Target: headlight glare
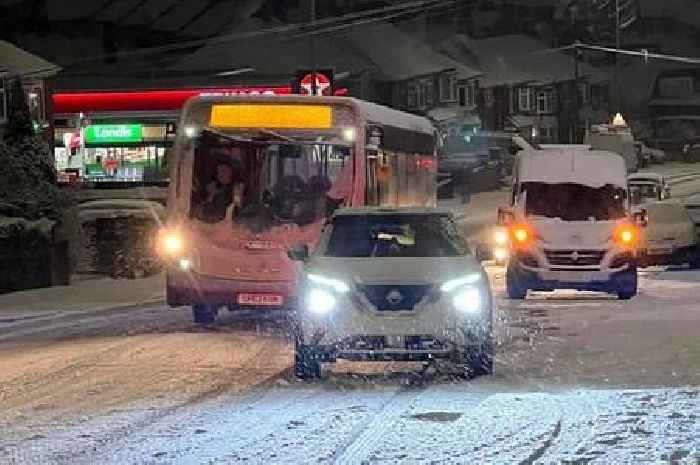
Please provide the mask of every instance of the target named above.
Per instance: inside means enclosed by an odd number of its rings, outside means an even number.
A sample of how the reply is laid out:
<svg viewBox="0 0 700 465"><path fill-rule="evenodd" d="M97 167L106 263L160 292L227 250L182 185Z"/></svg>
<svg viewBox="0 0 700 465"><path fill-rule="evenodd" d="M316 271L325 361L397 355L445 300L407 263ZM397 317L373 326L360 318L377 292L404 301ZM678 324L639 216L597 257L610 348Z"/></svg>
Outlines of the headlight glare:
<svg viewBox="0 0 700 465"><path fill-rule="evenodd" d="M477 313L481 311L482 304L481 293L479 289L474 287L470 287L460 291L453 297L453 305L458 310L465 313Z"/></svg>
<svg viewBox="0 0 700 465"><path fill-rule="evenodd" d="M477 283L481 279L481 275L477 273L473 273L462 277L450 280L441 285L441 290L444 292L450 292L456 289L461 286Z"/></svg>
<svg viewBox="0 0 700 465"><path fill-rule="evenodd" d="M311 273L307 275L308 280L315 283L331 287L336 291L340 293L345 293L349 291L349 287L346 283L342 281L337 279L329 278L316 274L311 274Z"/></svg>
<svg viewBox="0 0 700 465"><path fill-rule="evenodd" d="M336 299L333 294L325 290L316 288L313 288L308 292L306 305L309 312L321 315L329 313L336 305Z"/></svg>

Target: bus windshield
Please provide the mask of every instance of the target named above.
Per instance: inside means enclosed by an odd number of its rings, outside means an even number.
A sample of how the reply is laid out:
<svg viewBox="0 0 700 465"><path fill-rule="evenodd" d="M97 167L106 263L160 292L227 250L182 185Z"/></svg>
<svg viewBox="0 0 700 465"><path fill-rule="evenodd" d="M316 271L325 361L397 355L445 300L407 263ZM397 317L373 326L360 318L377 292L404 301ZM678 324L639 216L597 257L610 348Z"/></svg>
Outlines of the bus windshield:
<svg viewBox="0 0 700 465"><path fill-rule="evenodd" d="M352 150L349 146L323 141L321 137L310 140L282 137L278 140L265 140L228 137L205 132L196 143L195 150L192 193L190 214L194 218L207 223L216 223L228 219L256 231L284 223L293 223L301 226L315 222L332 212L347 196L352 174L351 162Z"/></svg>

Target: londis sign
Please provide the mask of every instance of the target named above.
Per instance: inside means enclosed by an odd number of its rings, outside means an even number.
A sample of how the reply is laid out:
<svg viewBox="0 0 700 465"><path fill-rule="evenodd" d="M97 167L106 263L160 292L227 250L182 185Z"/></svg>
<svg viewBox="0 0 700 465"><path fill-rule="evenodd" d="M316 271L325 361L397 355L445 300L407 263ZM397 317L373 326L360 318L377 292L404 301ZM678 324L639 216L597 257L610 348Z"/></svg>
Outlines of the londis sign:
<svg viewBox="0 0 700 465"><path fill-rule="evenodd" d="M86 127L84 131L84 140L86 144L121 143L137 143L142 141L143 137L143 128L141 124L115 124L111 125L91 125Z"/></svg>

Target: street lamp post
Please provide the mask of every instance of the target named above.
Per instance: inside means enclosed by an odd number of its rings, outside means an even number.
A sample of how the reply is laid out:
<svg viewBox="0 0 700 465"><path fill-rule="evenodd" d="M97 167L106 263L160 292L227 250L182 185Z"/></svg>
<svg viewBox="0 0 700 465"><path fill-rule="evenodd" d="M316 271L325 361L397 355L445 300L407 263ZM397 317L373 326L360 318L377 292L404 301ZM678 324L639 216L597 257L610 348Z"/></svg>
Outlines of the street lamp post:
<svg viewBox="0 0 700 465"><path fill-rule="evenodd" d="M619 52L615 54L615 75L616 99L616 109L619 114L622 110L622 95L620 69L620 56L619 51L621 47L620 15L620 0L616 0L615 5L615 19L616 41L616 48Z"/></svg>

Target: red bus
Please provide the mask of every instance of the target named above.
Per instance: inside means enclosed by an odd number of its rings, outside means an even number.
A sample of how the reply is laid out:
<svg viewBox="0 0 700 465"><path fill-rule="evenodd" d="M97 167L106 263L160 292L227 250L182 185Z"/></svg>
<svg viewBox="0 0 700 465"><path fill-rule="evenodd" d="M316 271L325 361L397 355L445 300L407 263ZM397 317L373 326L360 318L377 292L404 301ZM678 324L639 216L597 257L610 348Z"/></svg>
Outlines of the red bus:
<svg viewBox="0 0 700 465"><path fill-rule="evenodd" d="M302 242L313 249L326 219L337 207L372 205L401 206L434 206L436 202L436 137L434 127L427 119L368 102L344 97L290 96L197 97L187 103L182 113L175 144L168 204L168 222L160 233L159 248L167 263L167 301L170 306L192 306L195 322L212 323L221 307L231 309L286 310L295 307L295 286L299 265L288 258L287 249Z"/></svg>

